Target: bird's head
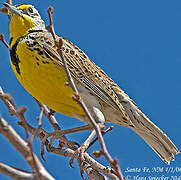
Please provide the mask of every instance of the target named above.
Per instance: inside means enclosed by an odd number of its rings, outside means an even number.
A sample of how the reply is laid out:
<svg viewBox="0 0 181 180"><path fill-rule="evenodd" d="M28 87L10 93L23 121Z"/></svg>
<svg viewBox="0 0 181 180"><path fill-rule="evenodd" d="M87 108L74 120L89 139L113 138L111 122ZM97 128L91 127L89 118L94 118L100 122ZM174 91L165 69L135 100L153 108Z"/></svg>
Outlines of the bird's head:
<svg viewBox="0 0 181 180"><path fill-rule="evenodd" d="M10 35L13 39L17 39L22 36L25 35L33 30L41 30L46 31L45 25L43 20L42 20L40 15L36 9L35 10L34 6L27 4L16 5L14 6L7 3L3 3L3 4L8 10L8 14L10 21L10 25L9 23L10 29Z"/></svg>

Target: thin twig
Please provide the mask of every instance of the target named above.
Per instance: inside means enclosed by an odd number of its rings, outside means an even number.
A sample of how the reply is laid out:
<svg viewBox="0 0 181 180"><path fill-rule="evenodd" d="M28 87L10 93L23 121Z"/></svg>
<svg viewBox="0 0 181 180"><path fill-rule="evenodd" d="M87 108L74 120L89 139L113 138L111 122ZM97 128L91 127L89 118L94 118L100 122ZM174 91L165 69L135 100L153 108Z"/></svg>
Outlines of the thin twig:
<svg viewBox="0 0 181 180"><path fill-rule="evenodd" d="M36 130L31 139L31 144L33 142L35 138L39 133L41 131L42 123L42 118L44 109L42 108L40 108L40 113L37 119L38 123L38 128L37 126Z"/></svg>
<svg viewBox="0 0 181 180"><path fill-rule="evenodd" d="M5 6L4 8L2 8L1 7L0 12L4 13L8 15L8 10ZM7 0L6 2L11 5L12 5L12 0ZM7 49L9 46L7 46L9 44L6 44L6 45Z"/></svg>
<svg viewBox="0 0 181 180"><path fill-rule="evenodd" d="M2 8L1 7L0 12L4 13L8 15L8 10L5 6L4 8ZM11 5L12 5L12 0L7 0L7 3ZM6 44L6 45L7 49L9 46L7 46L9 44Z"/></svg>
<svg viewBox="0 0 181 180"><path fill-rule="evenodd" d="M26 111L26 107L22 106L24 107L20 107L19 109L16 109L16 114L15 114L19 119L21 121L25 124L24 128L26 136L26 140L28 144L29 150L30 148L30 152L34 166L33 165L33 169L36 173L38 178L39 176L40 180L42 179L41 174L40 174L38 166L35 159L32 146L32 142L29 136L28 129L28 127L25 119L24 114Z"/></svg>
<svg viewBox="0 0 181 180"><path fill-rule="evenodd" d="M0 40L9 50L9 45L7 43L4 39L4 35L2 34L0 34Z"/></svg>
<svg viewBox="0 0 181 180"><path fill-rule="evenodd" d="M102 133L102 137L103 136L114 128L114 126L110 126L110 127L105 130L106 131L100 132ZM98 137L96 137L89 145L87 149L89 149L98 139Z"/></svg>
<svg viewBox="0 0 181 180"><path fill-rule="evenodd" d="M46 26L51 33L52 31L52 35L54 39L55 40L56 40L56 36L54 28L52 28L53 26L53 20L52 15L53 11L53 7L50 6L48 10L48 13L50 25L48 26ZM50 28L50 29L49 30L49 28Z"/></svg>
<svg viewBox="0 0 181 180"><path fill-rule="evenodd" d="M11 5L12 5L12 0L7 0L7 3Z"/></svg>
<svg viewBox="0 0 181 180"><path fill-rule="evenodd" d="M56 131L57 131L61 130L60 126L57 121L55 117L47 107L48 106L46 106L38 101L38 100L35 99L39 107L43 109L43 112L45 116L48 120L54 129ZM60 137L59 138L59 146L62 147L68 147L74 150L77 148L63 135Z"/></svg>
<svg viewBox="0 0 181 180"><path fill-rule="evenodd" d="M29 172L23 171L14 167L8 165L4 163L0 162L0 172L1 172L6 175L14 179L18 179L31 180L31 179L33 180L34 178L33 174Z"/></svg>
<svg viewBox="0 0 181 180"><path fill-rule="evenodd" d="M28 129L27 124L25 119L24 114L26 110L26 107L20 107L18 110L17 107L16 108L15 104L12 99L13 98L10 98L5 94L4 93L1 87L0 88L0 99L2 99L2 101L6 104L8 108L12 108L8 110L10 111L8 112L14 112L14 115L16 115L18 119L24 123L25 124L24 128L25 130L26 138L30 152L32 156L32 163L33 161L32 168L40 178L41 180L41 177L38 167L37 163L35 159L32 147L32 145L29 138ZM12 100L10 101L9 99L10 99Z"/></svg>
<svg viewBox="0 0 181 180"><path fill-rule="evenodd" d="M48 106L46 106L40 102L36 99L35 99L40 109L43 109L43 112L45 116L49 121L50 123L53 127L55 131L57 130L61 130L60 126L57 121L54 115L51 114L47 107Z"/></svg>
<svg viewBox="0 0 181 180"><path fill-rule="evenodd" d="M121 170L118 164L118 160L116 159L112 159L112 158L109 153L107 149L102 136L101 131L98 125L95 121L90 113L87 108L84 102L79 98L78 101L78 103L84 111L88 118L94 128L96 132L101 146L101 150L104 155L111 165L116 172L117 176L121 179L119 180L124 180L123 176L121 172ZM62 48L61 47L62 43L61 40L58 42L57 43L56 35L54 30L52 14L53 8L51 7L49 7L48 13L50 21L50 23L49 28L48 28L51 33L53 38L54 38L55 42L59 51L59 54L63 62L64 68L65 71L67 76L68 80L70 86L74 92L74 93L77 97L80 97L77 89L74 82L69 70L67 63L64 56L62 52Z"/></svg>

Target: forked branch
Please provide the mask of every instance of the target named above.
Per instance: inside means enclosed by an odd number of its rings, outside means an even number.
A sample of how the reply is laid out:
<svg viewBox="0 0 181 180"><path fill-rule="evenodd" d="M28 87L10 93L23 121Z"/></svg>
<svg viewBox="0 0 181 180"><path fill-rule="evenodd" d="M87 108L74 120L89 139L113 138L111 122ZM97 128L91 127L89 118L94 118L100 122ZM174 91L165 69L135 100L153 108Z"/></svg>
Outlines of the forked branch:
<svg viewBox="0 0 181 180"><path fill-rule="evenodd" d="M34 170L34 164L32 160L32 153L26 142L19 137L19 136L9 124L1 117L0 120L0 133L2 133L12 144L22 155L27 161ZM102 165L95 160L86 153L84 153L85 162L81 164L81 168L84 169L87 174L88 177L94 177L94 179L99 180L104 178L105 177L99 173L101 173L110 178L113 180L118 180L117 176L113 173L111 168L108 168ZM68 157L74 157L75 153L76 147L72 146L70 146L70 141L67 140L65 136L62 137L65 137L61 139L61 143L62 144L57 147L50 146L48 141L47 139L45 143L46 149L47 151L53 153L63 156ZM4 173L10 177L14 176L14 168L3 163L2 167L0 167L0 172ZM10 112L14 112L15 110L9 98L6 99L6 95L2 90L1 88L0 94L2 98L5 105L6 105ZM33 135L34 135L37 130L37 128L32 127L27 121L25 122L20 120L19 125L20 125L25 128L25 125L27 130L27 131ZM47 172L34 154L38 169L41 173L43 172L42 176L46 175ZM20 170L19 170L16 175L17 179L20 175L25 175L25 180L27 175L29 178L30 176L35 177L30 173L28 172L24 174L20 173L22 171ZM54 116L51 115L50 120L53 124L57 124L55 127L59 126ZM38 131L37 136L41 141L44 137L43 131L42 133ZM46 106L42 105L45 114L48 115L49 112ZM48 174L46 178L52 180L52 177L50 178ZM9 172L10 173L11 171L12 175L10 176ZM80 156L75 157L78 159L79 157ZM61 148L63 147L68 147L66 148Z"/></svg>

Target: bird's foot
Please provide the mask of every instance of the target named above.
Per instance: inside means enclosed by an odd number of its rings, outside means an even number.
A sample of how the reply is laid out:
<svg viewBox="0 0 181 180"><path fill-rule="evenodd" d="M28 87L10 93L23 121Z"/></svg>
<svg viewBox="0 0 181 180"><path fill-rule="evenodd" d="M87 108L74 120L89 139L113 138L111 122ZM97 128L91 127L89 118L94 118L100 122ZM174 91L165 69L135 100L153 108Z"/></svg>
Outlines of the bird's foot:
<svg viewBox="0 0 181 180"><path fill-rule="evenodd" d="M84 153L85 153L89 146L89 145L96 134L95 130L93 130L89 136L83 144L75 151L74 156L70 159L69 163L72 168L73 168L74 159L76 158L78 162L80 171L81 177L84 179L83 175L84 171L82 167L83 167L83 163L85 163L84 157Z"/></svg>
<svg viewBox="0 0 181 180"><path fill-rule="evenodd" d="M43 160L44 160L44 156L43 158L44 152L44 146L49 147L51 147L53 142L57 139L60 140L59 147L70 147L70 148L74 146L75 145L80 146L79 144L73 141L64 141L64 135L71 133L82 131L85 131L93 129L88 125L86 125L84 126L78 127L70 129L63 130L59 130L52 132L47 132L44 130L42 130L43 136L41 143L41 155ZM50 138L50 141L48 141L48 138Z"/></svg>

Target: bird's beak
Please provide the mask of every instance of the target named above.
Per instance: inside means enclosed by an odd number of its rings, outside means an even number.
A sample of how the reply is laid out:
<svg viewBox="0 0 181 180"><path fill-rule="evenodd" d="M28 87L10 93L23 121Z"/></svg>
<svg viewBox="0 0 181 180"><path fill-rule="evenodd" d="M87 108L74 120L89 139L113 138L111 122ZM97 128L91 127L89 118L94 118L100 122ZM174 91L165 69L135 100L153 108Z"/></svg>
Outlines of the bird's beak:
<svg viewBox="0 0 181 180"><path fill-rule="evenodd" d="M9 11L11 15L16 14L22 17L23 17L22 10L21 10L14 6L7 3L2 3L8 10Z"/></svg>

